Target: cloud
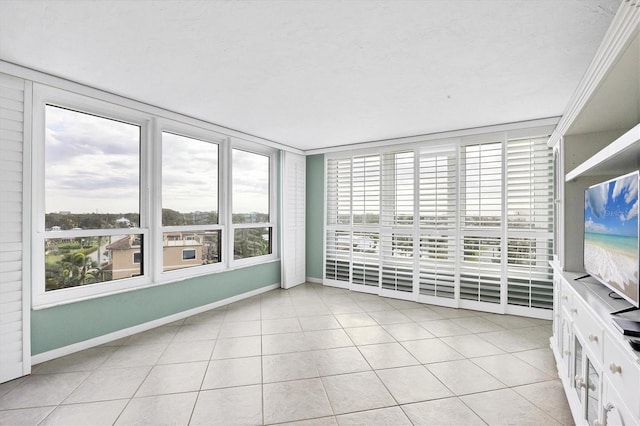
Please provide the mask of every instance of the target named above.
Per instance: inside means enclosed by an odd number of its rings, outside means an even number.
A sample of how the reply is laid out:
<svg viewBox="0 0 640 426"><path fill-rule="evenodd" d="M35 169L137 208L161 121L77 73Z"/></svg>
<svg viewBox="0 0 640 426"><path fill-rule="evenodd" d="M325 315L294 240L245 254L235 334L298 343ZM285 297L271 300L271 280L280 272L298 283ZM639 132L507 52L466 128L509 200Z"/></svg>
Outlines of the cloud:
<svg viewBox="0 0 640 426"><path fill-rule="evenodd" d="M637 198L635 202L633 205L629 210L626 216L626 220L630 220L635 217L638 216L638 202Z"/></svg>
<svg viewBox="0 0 640 426"><path fill-rule="evenodd" d="M590 217L585 223L585 230L587 231L599 233L605 233L607 232L607 228L605 225L594 222Z"/></svg>
<svg viewBox="0 0 640 426"><path fill-rule="evenodd" d="M587 190L586 197L586 201L588 206L589 206L596 217L601 218L604 216L607 202L607 196L608 192L609 184L604 184L593 187Z"/></svg>
<svg viewBox="0 0 640 426"><path fill-rule="evenodd" d="M615 200L619 195L624 194L624 199L626 204L629 204L633 201L637 199L638 193L638 179L635 174L626 177L623 179L619 179L615 181L615 185L613 189L612 198Z"/></svg>

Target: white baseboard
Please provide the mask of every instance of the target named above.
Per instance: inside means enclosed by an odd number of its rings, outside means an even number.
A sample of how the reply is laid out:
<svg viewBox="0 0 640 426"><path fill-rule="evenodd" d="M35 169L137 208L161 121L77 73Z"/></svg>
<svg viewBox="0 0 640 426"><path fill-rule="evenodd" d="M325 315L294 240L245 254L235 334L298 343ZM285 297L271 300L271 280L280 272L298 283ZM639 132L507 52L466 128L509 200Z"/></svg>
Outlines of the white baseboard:
<svg viewBox="0 0 640 426"><path fill-rule="evenodd" d="M70 354L142 332L164 325L198 314L225 305L251 297L275 289L280 288L280 283L277 283L244 293L225 299L195 308L184 311L148 322L93 338L88 340L31 356L31 364L34 365Z"/></svg>
<svg viewBox="0 0 640 426"><path fill-rule="evenodd" d="M315 283L322 284L323 282L321 278L307 277L306 278L306 282L313 283Z"/></svg>

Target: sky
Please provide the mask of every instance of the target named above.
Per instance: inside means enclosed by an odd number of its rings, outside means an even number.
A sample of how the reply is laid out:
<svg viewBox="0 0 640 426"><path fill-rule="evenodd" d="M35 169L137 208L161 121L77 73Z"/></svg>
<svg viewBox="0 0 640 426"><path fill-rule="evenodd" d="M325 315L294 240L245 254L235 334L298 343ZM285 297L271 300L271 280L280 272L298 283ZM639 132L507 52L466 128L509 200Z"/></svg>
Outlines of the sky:
<svg viewBox="0 0 640 426"><path fill-rule="evenodd" d="M638 174L634 173L615 180L606 182L589 188L585 194L585 228L586 232L611 234L623 236L638 236Z"/></svg>
<svg viewBox="0 0 640 426"><path fill-rule="evenodd" d="M73 213L110 213L117 214L139 212L139 202L140 126L133 125L47 105L46 112L45 170L45 212L69 211ZM163 132L162 179L163 191L162 206L185 213L196 211L217 211L218 199L217 169L218 165L218 147L212 143ZM234 207L235 213L268 212L268 186L269 164L268 157L234 149L233 162Z"/></svg>

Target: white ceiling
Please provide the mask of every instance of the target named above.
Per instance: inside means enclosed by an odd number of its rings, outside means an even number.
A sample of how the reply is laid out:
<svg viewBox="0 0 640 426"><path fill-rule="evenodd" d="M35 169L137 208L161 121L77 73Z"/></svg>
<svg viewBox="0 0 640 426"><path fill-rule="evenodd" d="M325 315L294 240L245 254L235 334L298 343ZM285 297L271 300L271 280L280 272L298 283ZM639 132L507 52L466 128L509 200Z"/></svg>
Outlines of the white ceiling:
<svg viewBox="0 0 640 426"><path fill-rule="evenodd" d="M39 1L4 0L0 2L0 59L304 150L527 120L561 115L597 49L621 0L334 1Z"/></svg>

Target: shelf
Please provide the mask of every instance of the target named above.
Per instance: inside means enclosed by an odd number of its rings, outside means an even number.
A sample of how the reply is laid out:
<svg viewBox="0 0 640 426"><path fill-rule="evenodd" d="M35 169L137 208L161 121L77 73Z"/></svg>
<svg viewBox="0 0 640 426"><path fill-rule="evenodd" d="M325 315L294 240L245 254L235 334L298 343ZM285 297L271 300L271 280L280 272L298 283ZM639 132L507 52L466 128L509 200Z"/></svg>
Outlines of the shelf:
<svg viewBox="0 0 640 426"><path fill-rule="evenodd" d="M618 175L637 170L640 163L640 123L613 142L565 175L567 182L581 176L599 176Z"/></svg>

